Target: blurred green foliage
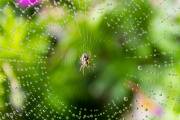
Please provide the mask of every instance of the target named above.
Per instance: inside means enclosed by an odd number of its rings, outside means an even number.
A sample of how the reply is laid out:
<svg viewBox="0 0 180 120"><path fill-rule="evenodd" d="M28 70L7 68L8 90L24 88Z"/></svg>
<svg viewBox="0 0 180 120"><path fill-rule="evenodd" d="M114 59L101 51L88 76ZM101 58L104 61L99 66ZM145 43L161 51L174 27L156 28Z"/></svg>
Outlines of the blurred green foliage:
<svg viewBox="0 0 180 120"><path fill-rule="evenodd" d="M16 119L40 119L35 115L40 114L41 118L45 118L49 119L53 116L61 115L63 106L76 106L80 108L85 108L92 109L96 108L104 111L103 106L115 98L120 98L117 102L117 106L123 109L124 97L128 97L128 105L133 97L132 92L127 86L129 80L139 84L144 92L148 94L152 89L155 94L159 94L155 92L160 90L162 94L171 98L166 100L166 104L164 108L167 112L166 118L175 119L180 110L180 103L175 99L180 97L179 81L178 77L173 78L168 74L172 73L180 76L179 51L179 16L170 19L162 20L167 16L166 12L161 9L155 8L148 0L127 0L117 1L113 0L112 2L101 0L97 2L91 0L87 1L81 0L77 0L70 2L65 0L55 1L51 0L34 7L24 9L15 6L13 1L0 1L0 50L0 64L3 68L0 72L0 113L9 113L14 111L10 105L5 105L9 102L9 96L11 92L11 84L8 80L8 76L3 70L4 63L10 64L19 83L21 88L26 93L25 103L21 112L22 116ZM80 70L80 58L83 53L88 53L91 59L90 68L85 69L84 76ZM98 14L93 8L102 7L104 11ZM65 119L69 112L65 112L62 119ZM78 114L78 110L74 109L73 112ZM109 114L116 112L109 110ZM46 5L53 6L48 8ZM93 20L91 16L95 16ZM49 28L53 26L53 30ZM42 113L43 109L47 109ZM39 105L42 107L37 107Z"/></svg>

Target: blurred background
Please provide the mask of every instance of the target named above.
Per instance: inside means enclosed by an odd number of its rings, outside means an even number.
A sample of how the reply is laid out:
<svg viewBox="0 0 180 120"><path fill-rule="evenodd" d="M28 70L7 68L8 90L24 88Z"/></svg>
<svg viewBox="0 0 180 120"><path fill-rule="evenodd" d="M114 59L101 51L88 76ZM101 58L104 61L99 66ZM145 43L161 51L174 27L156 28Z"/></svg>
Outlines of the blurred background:
<svg viewBox="0 0 180 120"><path fill-rule="evenodd" d="M180 0L0 0L0 119L3 120L180 120ZM82 57L85 53L89 56L89 63L82 67Z"/></svg>

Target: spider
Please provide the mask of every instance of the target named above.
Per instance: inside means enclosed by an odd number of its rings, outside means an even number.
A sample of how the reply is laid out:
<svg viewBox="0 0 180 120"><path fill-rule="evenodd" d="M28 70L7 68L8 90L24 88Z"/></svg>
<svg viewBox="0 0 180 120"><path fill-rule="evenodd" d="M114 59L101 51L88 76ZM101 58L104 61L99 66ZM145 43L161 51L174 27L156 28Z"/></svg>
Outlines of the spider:
<svg viewBox="0 0 180 120"><path fill-rule="evenodd" d="M90 57L87 53L83 53L80 59L80 65L81 63L80 70L81 72L82 70L84 75L84 69L88 67L89 67L90 61Z"/></svg>

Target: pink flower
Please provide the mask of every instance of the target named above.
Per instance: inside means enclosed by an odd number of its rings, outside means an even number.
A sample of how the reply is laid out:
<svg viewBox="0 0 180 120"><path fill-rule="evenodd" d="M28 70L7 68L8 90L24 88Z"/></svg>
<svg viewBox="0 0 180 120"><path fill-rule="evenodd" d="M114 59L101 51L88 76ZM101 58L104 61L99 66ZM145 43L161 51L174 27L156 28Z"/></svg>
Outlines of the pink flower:
<svg viewBox="0 0 180 120"><path fill-rule="evenodd" d="M34 6L40 4L41 0L16 0L16 3L21 7L29 7Z"/></svg>

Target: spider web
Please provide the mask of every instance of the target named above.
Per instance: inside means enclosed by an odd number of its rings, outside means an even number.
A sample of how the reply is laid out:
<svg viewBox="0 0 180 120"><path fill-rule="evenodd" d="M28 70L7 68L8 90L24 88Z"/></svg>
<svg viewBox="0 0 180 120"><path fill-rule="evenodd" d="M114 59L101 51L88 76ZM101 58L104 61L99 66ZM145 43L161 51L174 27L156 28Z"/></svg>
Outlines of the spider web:
<svg viewBox="0 0 180 120"><path fill-rule="evenodd" d="M179 22L179 10L178 1L165 1L161 0L157 1L151 0L124 0L120 1L116 0L99 1L81 0L45 0L39 1L35 4L24 3L30 5L27 7L21 6L21 2L8 0L0 2L0 33L0 97L0 119L5 120L11 119L16 120L34 120L87 119L128 120L173 119L179 119L179 88L179 30L178 26ZM90 56L90 69L86 68L84 76L80 71L80 58L83 53L88 53Z"/></svg>

